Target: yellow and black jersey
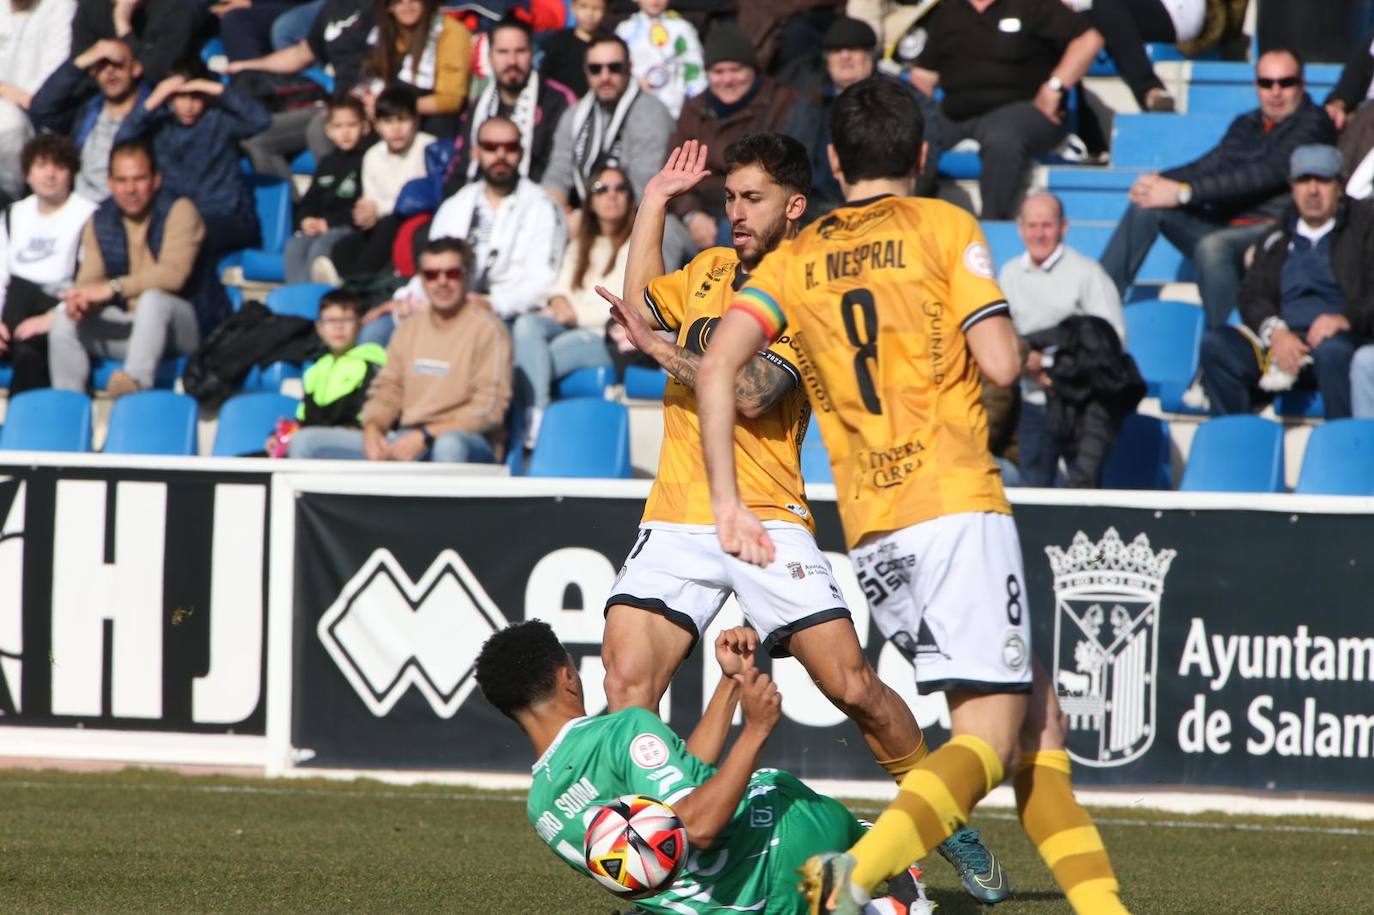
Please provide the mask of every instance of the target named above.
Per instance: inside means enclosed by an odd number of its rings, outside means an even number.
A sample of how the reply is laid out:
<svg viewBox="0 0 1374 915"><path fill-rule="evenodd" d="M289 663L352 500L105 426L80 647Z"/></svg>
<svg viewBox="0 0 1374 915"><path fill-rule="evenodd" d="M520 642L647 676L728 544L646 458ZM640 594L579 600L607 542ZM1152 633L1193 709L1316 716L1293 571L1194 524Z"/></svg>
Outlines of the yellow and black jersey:
<svg viewBox="0 0 1374 915"><path fill-rule="evenodd" d="M734 435L740 497L764 521L787 521L813 527L800 472L800 444L810 415L791 343L781 339L761 354L771 363L787 372L795 385L771 410L756 419L737 418ZM681 525L712 525L714 521L700 436L694 389L670 376L664 397L664 434L657 477L646 504L642 522ZM718 247L702 251L685 268L651 281L645 291L646 305L662 328L677 334L677 345L699 355L704 353L711 333L744 279L734 249Z"/></svg>
<svg viewBox="0 0 1374 915"><path fill-rule="evenodd" d="M987 418L980 404L980 372L968 349L964 332L986 317L1008 314L1008 307L993 277L991 257L977 221L965 211L942 201L884 196L842 206L766 256L732 304L760 321L770 339L789 338L831 458L847 540L851 547L869 533L896 530L943 515L975 511L1009 512L998 473L987 447Z"/></svg>

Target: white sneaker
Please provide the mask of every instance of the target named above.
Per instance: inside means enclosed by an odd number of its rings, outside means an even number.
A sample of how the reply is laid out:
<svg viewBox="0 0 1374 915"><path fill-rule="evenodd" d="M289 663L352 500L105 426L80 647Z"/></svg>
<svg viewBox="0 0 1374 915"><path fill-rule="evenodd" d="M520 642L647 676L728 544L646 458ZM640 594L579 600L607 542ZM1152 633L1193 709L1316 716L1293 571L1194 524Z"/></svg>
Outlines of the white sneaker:
<svg viewBox="0 0 1374 915"><path fill-rule="evenodd" d="M525 428L524 447L528 450L533 450L537 441L542 420L543 410L531 407L526 409L524 418Z"/></svg>
<svg viewBox="0 0 1374 915"><path fill-rule="evenodd" d="M342 279L335 265L330 258L322 256L314 259L311 264L311 278L312 282L325 284L337 287L342 284Z"/></svg>
<svg viewBox="0 0 1374 915"><path fill-rule="evenodd" d="M1207 413L1210 409L1210 401L1199 379L1195 380L1184 392L1181 397L1182 402L1190 408Z"/></svg>

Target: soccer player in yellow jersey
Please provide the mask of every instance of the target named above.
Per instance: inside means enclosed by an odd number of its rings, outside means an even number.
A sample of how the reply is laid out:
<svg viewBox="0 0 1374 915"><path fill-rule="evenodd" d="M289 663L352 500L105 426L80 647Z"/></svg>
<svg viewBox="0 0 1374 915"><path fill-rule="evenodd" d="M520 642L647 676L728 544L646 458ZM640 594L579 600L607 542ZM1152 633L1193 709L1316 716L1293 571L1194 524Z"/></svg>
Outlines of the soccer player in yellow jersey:
<svg viewBox="0 0 1374 915"><path fill-rule="evenodd" d="M953 738L907 773L897 799L850 852L813 857L804 870L803 888L817 913L855 913L880 882L926 854L966 820L977 801L1012 773L1021 822L1077 913L1124 913L1111 863L1092 820L1073 797L1059 706L1048 677L1030 653L1030 629L1018 537L986 441L986 418L979 402L980 372L1004 387L1017 379L1023 358L980 230L972 216L944 202L909 197L924 156L922 115L908 92L889 80L869 79L845 89L832 108L830 160L847 202L763 259L721 320L698 375L698 410L718 534L724 551L761 566L773 560L775 544L737 492L730 381L755 351L786 334L797 348L806 385L830 453L848 547L883 632L928 632L939 650L916 655L917 689L947 693Z"/></svg>
<svg viewBox="0 0 1374 915"><path fill-rule="evenodd" d="M727 147L726 212L731 222L733 248L707 248L682 270L665 275L661 249L668 200L693 188L705 175L705 148L693 141L672 152L664 169L649 182L631 234L624 301L601 289L633 343L672 373L665 395L663 446L657 478L646 504L640 531L607 602L603 654L609 711L635 706L656 710L672 676L733 591L766 650L776 657L794 655L824 694L856 723L877 760L899 782L928 752L910 709L873 671L859 645L848 607L817 544L800 473L800 445L809 416L798 356L790 341L782 338L757 348L741 364L730 403L743 417L732 430L731 447L740 464L740 495L778 545L777 561L763 570L723 553L716 536L698 430L695 393L697 369L722 313L763 256L792 234L804 210L812 172L803 145L781 134L757 132ZM939 850L958 870L966 890L981 902L992 903L1007 897L1005 874L973 830L963 829ZM653 327L676 335L675 344L658 337Z"/></svg>

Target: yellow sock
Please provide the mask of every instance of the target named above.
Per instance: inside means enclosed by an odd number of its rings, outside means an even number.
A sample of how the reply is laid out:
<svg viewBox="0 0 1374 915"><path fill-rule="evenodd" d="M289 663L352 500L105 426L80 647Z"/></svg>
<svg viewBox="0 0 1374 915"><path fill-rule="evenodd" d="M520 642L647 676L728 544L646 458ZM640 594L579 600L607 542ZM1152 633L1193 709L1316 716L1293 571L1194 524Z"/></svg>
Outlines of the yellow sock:
<svg viewBox="0 0 1374 915"><path fill-rule="evenodd" d="M918 744L910 753L894 759L876 761L888 772L897 784L901 785L906 775L928 756L929 752L922 733L918 733Z"/></svg>
<svg viewBox="0 0 1374 915"><path fill-rule="evenodd" d="M1119 897L1119 887L1108 855L1090 815L1079 805L1072 792L1069 757L1066 751L1040 751L1024 756L1014 779L1015 793L1022 826L1078 915L1120 915L1128 912Z"/></svg>
<svg viewBox="0 0 1374 915"><path fill-rule="evenodd" d="M959 734L935 752L930 754L903 778L898 796L865 835L848 851L857 861L852 880L858 886L868 891L926 855L964 822L975 804L1004 778L1003 767L995 751L983 739Z"/></svg>

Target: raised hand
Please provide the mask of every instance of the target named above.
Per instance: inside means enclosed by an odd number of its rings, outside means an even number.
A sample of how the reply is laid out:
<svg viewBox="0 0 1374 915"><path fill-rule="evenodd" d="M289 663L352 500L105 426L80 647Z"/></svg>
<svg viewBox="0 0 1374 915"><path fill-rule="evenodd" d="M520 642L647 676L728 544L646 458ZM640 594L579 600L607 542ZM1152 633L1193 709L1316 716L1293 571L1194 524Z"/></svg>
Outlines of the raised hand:
<svg viewBox="0 0 1374 915"><path fill-rule="evenodd" d="M691 190L711 173L706 167L708 147L696 140L689 140L683 146L672 149L664 166L646 185L645 198L654 197L667 200Z"/></svg>
<svg viewBox="0 0 1374 915"><path fill-rule="evenodd" d="M622 299L599 284L595 290L611 305L610 314L615 323L624 329L628 340L634 347L647 354L652 354L655 347L663 342L643 318L637 309L629 307Z"/></svg>
<svg viewBox="0 0 1374 915"><path fill-rule="evenodd" d="M779 719L781 707L781 696L772 678L753 668L742 671L738 678L742 688L740 702L743 712L746 726L769 734Z"/></svg>

